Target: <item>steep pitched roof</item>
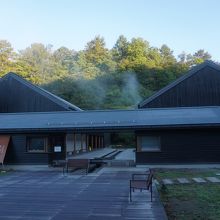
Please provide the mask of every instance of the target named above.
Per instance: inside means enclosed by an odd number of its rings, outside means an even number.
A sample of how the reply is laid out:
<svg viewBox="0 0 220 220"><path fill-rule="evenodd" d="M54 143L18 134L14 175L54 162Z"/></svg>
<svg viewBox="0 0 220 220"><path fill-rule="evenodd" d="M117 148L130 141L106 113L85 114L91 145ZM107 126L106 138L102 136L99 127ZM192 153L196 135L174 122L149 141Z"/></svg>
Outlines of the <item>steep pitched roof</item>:
<svg viewBox="0 0 220 220"><path fill-rule="evenodd" d="M0 77L0 81L5 79L12 78L25 86L26 86L32 90L33 90L39 94L43 96L53 102L60 106L69 111L71 110L78 111L82 111L80 108L74 105L59 97L51 93L44 89L29 82L16 74L12 72L9 72L9 73L5 75L1 78Z"/></svg>
<svg viewBox="0 0 220 220"><path fill-rule="evenodd" d="M183 81L189 78L205 67L209 66L210 67L217 70L218 71L220 71L220 66L212 61L207 60L202 63L198 65L191 68L188 73L185 74L173 82L163 88L148 98L144 100L138 104L138 108L141 108L155 99L159 96L176 86Z"/></svg>

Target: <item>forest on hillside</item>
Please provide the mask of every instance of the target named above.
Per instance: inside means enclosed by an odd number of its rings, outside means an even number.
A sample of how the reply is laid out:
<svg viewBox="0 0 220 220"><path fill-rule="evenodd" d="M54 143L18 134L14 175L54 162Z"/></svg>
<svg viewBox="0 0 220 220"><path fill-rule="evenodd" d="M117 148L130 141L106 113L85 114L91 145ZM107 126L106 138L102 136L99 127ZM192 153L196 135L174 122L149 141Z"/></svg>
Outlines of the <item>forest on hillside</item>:
<svg viewBox="0 0 220 220"><path fill-rule="evenodd" d="M53 51L53 45L46 45L39 43L34 43L25 49L17 52L16 53L9 41L4 40L0 40L0 77L10 72L14 72L35 84L40 86L74 104L83 109L108 109L131 108L135 106L142 100L148 97L153 93L185 73L193 66L211 58L210 54L202 49L197 51L193 54L182 53L175 57L172 50L165 44L159 48L151 46L148 41L141 38L134 38L129 41L125 36L120 35L112 49L107 48L103 37L97 36L92 40L86 44L84 50L76 51L63 46Z"/></svg>

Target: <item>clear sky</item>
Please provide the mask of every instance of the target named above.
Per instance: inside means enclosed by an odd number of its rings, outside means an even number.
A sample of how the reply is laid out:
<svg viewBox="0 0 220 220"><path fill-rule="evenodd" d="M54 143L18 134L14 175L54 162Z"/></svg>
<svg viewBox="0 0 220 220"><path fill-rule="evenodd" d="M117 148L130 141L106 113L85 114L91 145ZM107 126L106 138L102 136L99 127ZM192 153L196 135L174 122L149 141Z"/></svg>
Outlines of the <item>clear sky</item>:
<svg viewBox="0 0 220 220"><path fill-rule="evenodd" d="M107 47L111 48L114 44L119 36L123 34L129 40L133 37L141 37L148 41L151 46L159 47L164 43L174 50L175 55L180 54L183 50L187 53L193 53L199 49L204 49L210 53L215 61L220 61L220 0L0 0L0 39L5 39L9 41L16 50L27 48L31 43L38 42L46 44L52 44L55 49L61 46L65 46L71 49L79 50L84 48L85 44L97 35L104 36Z"/></svg>

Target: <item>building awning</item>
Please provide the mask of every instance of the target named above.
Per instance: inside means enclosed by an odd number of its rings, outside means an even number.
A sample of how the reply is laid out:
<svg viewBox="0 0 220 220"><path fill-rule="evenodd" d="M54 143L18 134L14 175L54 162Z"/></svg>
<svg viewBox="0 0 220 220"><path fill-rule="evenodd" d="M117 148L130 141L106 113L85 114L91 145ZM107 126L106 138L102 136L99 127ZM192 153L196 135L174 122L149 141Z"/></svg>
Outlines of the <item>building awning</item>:
<svg viewBox="0 0 220 220"><path fill-rule="evenodd" d="M10 138L10 136L6 135L0 135L0 163L1 163L3 164L5 156L9 142Z"/></svg>

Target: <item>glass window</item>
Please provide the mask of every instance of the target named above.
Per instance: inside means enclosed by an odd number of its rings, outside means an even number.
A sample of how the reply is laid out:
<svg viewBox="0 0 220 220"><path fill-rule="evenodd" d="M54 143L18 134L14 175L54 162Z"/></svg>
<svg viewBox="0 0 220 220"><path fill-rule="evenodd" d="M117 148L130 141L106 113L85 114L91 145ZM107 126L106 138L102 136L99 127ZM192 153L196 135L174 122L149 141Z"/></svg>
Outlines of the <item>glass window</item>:
<svg viewBox="0 0 220 220"><path fill-rule="evenodd" d="M66 137L66 151L69 152L73 152L74 150L74 143L75 141L74 134L67 134Z"/></svg>
<svg viewBox="0 0 220 220"><path fill-rule="evenodd" d="M140 143L141 151L160 151L160 137L156 136L143 136L141 137L140 138Z"/></svg>
<svg viewBox="0 0 220 220"><path fill-rule="evenodd" d="M47 150L47 138L45 137L28 137L27 140L27 151L30 152L46 152Z"/></svg>
<svg viewBox="0 0 220 220"><path fill-rule="evenodd" d="M81 134L76 134L75 137L75 146L76 152L79 152L81 149Z"/></svg>
<svg viewBox="0 0 220 220"><path fill-rule="evenodd" d="M82 149L84 153L87 149L86 144L86 135L84 134L82 134Z"/></svg>

